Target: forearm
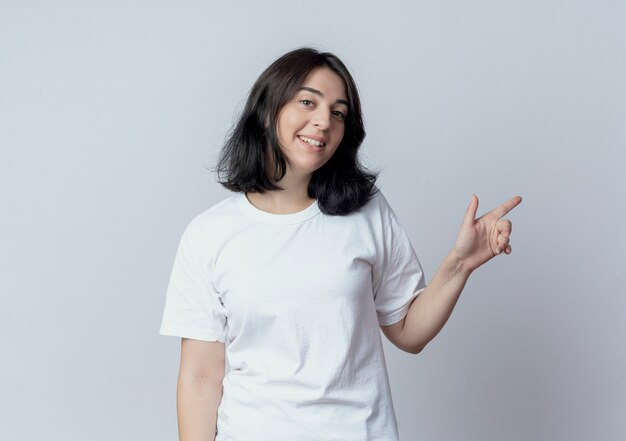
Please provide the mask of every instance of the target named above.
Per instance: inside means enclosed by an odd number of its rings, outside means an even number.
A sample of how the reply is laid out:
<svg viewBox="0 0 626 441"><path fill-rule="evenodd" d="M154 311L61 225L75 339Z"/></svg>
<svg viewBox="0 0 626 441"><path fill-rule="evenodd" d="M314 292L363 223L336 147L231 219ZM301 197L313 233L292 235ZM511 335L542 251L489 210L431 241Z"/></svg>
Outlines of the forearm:
<svg viewBox="0 0 626 441"><path fill-rule="evenodd" d="M425 347L427 343L435 337L443 327L449 318L464 287L471 273L464 265L463 261L451 252L443 261L430 283L412 303L405 319L402 331L402 339L409 352L418 353Z"/></svg>
<svg viewBox="0 0 626 441"><path fill-rule="evenodd" d="M222 385L221 381L190 378L180 375L178 379L177 390L177 409L179 437L180 441L214 441L216 429L217 410L222 398Z"/></svg>

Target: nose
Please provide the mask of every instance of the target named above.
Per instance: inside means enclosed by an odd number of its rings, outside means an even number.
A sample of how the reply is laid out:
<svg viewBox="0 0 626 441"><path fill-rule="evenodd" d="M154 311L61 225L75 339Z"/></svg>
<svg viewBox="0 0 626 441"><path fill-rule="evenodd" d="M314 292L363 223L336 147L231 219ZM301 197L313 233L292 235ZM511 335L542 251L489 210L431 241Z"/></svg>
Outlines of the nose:
<svg viewBox="0 0 626 441"><path fill-rule="evenodd" d="M313 116L313 120L312 122L315 127L321 130L327 130L330 124L330 112L320 107L318 110Z"/></svg>

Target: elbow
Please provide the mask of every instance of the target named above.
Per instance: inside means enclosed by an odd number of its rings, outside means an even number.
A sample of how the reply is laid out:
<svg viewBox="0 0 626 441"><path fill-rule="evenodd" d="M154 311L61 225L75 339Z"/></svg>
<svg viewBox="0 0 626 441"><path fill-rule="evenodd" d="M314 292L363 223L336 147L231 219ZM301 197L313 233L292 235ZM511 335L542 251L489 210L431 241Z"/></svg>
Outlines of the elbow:
<svg viewBox="0 0 626 441"><path fill-rule="evenodd" d="M402 348L405 352L415 355L419 354L424 348L425 347L425 343L424 345L415 345Z"/></svg>
<svg viewBox="0 0 626 441"><path fill-rule="evenodd" d="M409 349L405 349L405 352L407 352L411 354L415 355L419 354L422 350L422 348L411 348Z"/></svg>

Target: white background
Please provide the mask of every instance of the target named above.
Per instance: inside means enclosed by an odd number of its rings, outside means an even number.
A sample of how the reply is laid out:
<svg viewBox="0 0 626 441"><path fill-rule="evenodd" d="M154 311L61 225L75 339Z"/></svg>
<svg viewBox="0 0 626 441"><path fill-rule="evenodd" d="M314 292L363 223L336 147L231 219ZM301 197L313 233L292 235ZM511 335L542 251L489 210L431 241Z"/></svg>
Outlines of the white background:
<svg viewBox="0 0 626 441"><path fill-rule="evenodd" d="M429 279L451 246L472 192L480 197L479 214L520 193L525 201L511 213L513 255L499 257L473 274L446 328L421 354L414 356L385 345L402 441L626 440L626 284L624 248L626 145L626 3L622 1L434 1L425 2L177 1L5 1L0 2L0 342L2 349L0 438L10 440L176 440L175 390L180 340L158 335L167 282L181 230L194 215L231 194L216 182L210 168L256 77L274 59L297 46L310 45L338 54L351 69L361 92L368 135L361 151L366 166L383 170L378 182L409 235Z"/></svg>

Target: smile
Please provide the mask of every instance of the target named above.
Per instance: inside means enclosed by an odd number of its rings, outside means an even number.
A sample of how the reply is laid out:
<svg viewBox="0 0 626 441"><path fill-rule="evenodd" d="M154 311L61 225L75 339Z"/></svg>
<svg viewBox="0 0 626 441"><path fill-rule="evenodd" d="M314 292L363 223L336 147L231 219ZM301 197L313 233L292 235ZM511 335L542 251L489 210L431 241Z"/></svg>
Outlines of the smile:
<svg viewBox="0 0 626 441"><path fill-rule="evenodd" d="M306 137L302 136L298 136L298 138L306 143L315 147L322 147L326 145L325 143Z"/></svg>

